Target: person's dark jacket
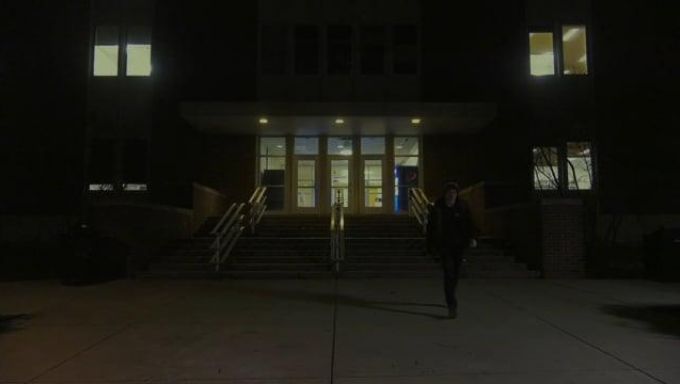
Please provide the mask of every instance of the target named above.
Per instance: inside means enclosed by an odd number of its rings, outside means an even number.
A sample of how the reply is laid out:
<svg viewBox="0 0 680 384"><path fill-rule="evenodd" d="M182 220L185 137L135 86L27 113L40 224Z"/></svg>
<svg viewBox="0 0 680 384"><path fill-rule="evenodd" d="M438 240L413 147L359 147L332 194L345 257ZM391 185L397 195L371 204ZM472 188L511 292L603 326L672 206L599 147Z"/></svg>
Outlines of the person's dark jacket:
<svg viewBox="0 0 680 384"><path fill-rule="evenodd" d="M442 196L430 207L430 211L427 229L427 244L429 253L439 253L441 250L455 248L463 249L468 247L472 239L476 237L478 232L472 220L469 208L465 202L458 197L453 207L446 206L445 200Z"/></svg>

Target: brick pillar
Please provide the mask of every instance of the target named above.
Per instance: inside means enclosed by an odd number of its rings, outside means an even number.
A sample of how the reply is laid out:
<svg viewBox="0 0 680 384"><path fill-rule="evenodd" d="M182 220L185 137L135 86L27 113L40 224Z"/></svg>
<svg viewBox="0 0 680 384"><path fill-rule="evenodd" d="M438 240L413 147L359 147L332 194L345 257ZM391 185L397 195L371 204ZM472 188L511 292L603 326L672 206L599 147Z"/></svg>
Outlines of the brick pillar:
<svg viewBox="0 0 680 384"><path fill-rule="evenodd" d="M584 277L585 273L584 205L581 199L542 199L540 207L542 250L542 262L544 278L567 278Z"/></svg>

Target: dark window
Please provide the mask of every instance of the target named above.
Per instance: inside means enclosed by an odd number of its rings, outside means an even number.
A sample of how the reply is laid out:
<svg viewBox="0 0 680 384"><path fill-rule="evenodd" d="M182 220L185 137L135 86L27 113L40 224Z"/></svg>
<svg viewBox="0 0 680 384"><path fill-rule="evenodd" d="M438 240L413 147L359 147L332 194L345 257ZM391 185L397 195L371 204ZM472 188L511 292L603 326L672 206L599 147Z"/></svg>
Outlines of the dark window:
<svg viewBox="0 0 680 384"><path fill-rule="evenodd" d="M319 70L319 29L317 26L309 25L300 25L295 27L294 33L295 53L295 74L317 74Z"/></svg>
<svg viewBox="0 0 680 384"><path fill-rule="evenodd" d="M288 44L287 33L288 29L283 25L264 25L261 31L261 66L263 74L276 75L282 75L287 73L288 64Z"/></svg>
<svg viewBox="0 0 680 384"><path fill-rule="evenodd" d="M415 25L396 25L393 30L394 46L394 73L399 74L415 74L418 70L418 31Z"/></svg>
<svg viewBox="0 0 680 384"><path fill-rule="evenodd" d="M365 26L361 28L361 72L364 74L383 74L385 71L385 28L382 26Z"/></svg>
<svg viewBox="0 0 680 384"><path fill-rule="evenodd" d="M127 140L123 143L122 160L122 179L124 183L141 183L147 181L147 150L148 146L146 140Z"/></svg>
<svg viewBox="0 0 680 384"><path fill-rule="evenodd" d="M116 148L116 143L114 140L106 139L97 139L92 142L90 155L89 170L89 182L94 183L113 183L115 178Z"/></svg>
<svg viewBox="0 0 680 384"><path fill-rule="evenodd" d="M327 32L328 74L347 74L351 73L352 63L352 26L329 26Z"/></svg>

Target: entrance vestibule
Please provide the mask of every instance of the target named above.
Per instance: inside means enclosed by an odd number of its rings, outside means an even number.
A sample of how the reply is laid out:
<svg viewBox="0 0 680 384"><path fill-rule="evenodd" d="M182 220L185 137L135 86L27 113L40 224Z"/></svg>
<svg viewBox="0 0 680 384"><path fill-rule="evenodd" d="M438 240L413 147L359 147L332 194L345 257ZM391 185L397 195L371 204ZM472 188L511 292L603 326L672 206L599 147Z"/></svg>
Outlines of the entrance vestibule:
<svg viewBox="0 0 680 384"><path fill-rule="evenodd" d="M372 214L403 213L408 211L408 188L422 186L421 142L417 136L263 136L258 138L257 179L259 185L268 186L267 201L267 213L308 214L327 214L336 201L341 201L347 214Z"/></svg>

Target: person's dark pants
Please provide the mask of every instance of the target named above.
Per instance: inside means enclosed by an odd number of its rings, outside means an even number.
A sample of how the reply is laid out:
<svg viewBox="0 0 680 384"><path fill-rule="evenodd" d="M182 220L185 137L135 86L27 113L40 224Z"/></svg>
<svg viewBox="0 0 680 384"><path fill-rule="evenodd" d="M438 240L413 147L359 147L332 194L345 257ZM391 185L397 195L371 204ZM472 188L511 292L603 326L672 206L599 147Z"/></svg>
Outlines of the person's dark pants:
<svg viewBox="0 0 680 384"><path fill-rule="evenodd" d="M444 275L444 281L445 295L448 308L452 310L457 309L458 302L457 304L456 292L462 261L463 247L451 247L453 248L443 249L440 254Z"/></svg>

